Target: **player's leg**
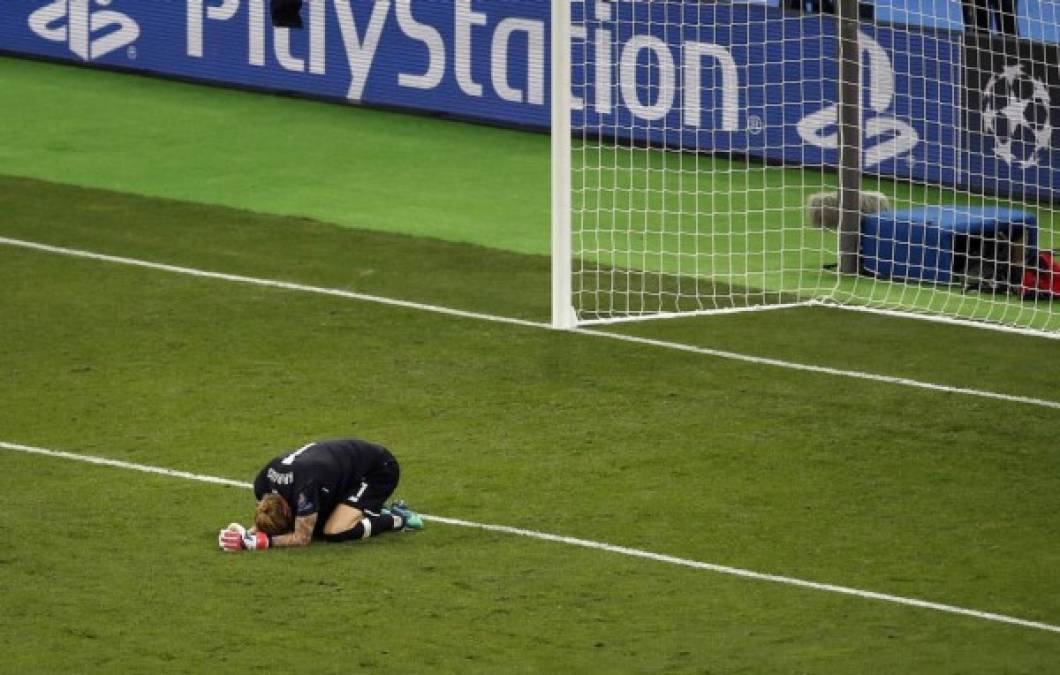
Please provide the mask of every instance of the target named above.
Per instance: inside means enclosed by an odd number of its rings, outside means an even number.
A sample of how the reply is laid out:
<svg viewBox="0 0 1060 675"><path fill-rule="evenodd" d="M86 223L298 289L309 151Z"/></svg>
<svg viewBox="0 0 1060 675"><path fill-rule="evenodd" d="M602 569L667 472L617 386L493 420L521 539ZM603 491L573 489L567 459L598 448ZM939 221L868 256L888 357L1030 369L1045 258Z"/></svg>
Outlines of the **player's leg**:
<svg viewBox="0 0 1060 675"><path fill-rule="evenodd" d="M379 469L366 476L363 482L344 499L329 516L324 527L324 536L327 541L335 542L365 539L385 532L402 529L406 526L407 518L400 514L394 514L384 508L385 501L393 492L399 482L400 472L396 459L382 464Z"/></svg>
<svg viewBox="0 0 1060 675"><path fill-rule="evenodd" d="M362 510L344 503L338 505L329 517L325 524L323 534L326 541L333 542L339 542L365 539L391 530L398 529L404 524L401 517L379 511Z"/></svg>
<svg viewBox="0 0 1060 675"><path fill-rule="evenodd" d="M355 528L363 519L365 514L359 509L344 503L342 503L336 506L325 522L323 533L326 536L332 536Z"/></svg>
<svg viewBox="0 0 1060 675"><path fill-rule="evenodd" d="M400 516L403 521L401 529L406 530L419 530L424 528L423 521L419 514L413 511L403 499L393 503L389 508L392 513Z"/></svg>
<svg viewBox="0 0 1060 675"><path fill-rule="evenodd" d="M392 495L398 484L400 476L400 468L396 459L391 454L387 461L383 462L366 480L371 480L372 486L371 493L367 500L382 507L386 500ZM400 518L401 522L396 529L405 530L418 530L423 529L424 525L421 517L409 508L403 499L392 504L388 509L390 513Z"/></svg>

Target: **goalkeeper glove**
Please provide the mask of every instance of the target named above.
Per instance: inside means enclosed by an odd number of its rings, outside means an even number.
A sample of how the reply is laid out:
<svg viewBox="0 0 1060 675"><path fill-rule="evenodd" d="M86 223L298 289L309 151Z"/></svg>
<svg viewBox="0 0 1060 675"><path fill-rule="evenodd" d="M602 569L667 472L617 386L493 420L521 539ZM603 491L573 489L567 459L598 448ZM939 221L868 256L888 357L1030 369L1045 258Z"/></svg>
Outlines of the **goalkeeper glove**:
<svg viewBox="0 0 1060 675"><path fill-rule="evenodd" d="M244 534L243 541L244 546L247 550L266 549L270 548L271 542L270 538L266 533L258 531L252 533L248 532Z"/></svg>
<svg viewBox="0 0 1060 675"><path fill-rule="evenodd" d="M268 535L263 532L249 532L241 525L237 523L232 523L227 528L220 531L218 540L219 546L222 550L232 552L244 550L268 549L271 543Z"/></svg>

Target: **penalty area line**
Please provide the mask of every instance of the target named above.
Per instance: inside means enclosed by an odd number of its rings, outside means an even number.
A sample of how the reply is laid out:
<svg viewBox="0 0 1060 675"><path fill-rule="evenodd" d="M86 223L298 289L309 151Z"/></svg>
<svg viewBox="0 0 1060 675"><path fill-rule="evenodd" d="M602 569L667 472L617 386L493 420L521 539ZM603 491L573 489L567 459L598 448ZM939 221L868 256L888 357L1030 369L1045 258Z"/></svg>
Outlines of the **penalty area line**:
<svg viewBox="0 0 1060 675"><path fill-rule="evenodd" d="M595 541L501 525L488 524L422 513L424 519L432 522L517 536L606 552L666 564L754 580L890 603L1060 634L1060 626L1016 617L919 599L800 579L689 559ZM252 484L224 478L105 458L0 441L0 449L63 459L244 489L252 489Z"/></svg>
<svg viewBox="0 0 1060 675"><path fill-rule="evenodd" d="M72 257L156 270L190 276L348 299L410 309L455 317L541 329L552 330L551 324L546 323L469 311L343 290L248 276L216 272L45 244L0 236L0 244L9 246ZM815 374L847 378L945 393L969 396L1060 410L1060 401L1056 401L969 388L957 387L910 379L787 361L661 340L640 337L591 328L577 328L569 332L578 335L596 337L757 365Z"/></svg>

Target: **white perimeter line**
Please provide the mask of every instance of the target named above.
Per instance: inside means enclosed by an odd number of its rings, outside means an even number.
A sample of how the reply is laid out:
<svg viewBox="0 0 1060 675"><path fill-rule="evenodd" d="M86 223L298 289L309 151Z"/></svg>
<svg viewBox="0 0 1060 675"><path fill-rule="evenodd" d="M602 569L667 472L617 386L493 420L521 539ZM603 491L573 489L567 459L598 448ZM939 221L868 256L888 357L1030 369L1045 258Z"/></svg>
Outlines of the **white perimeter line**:
<svg viewBox="0 0 1060 675"><path fill-rule="evenodd" d="M835 593L964 616L1051 632L1060 633L1060 626L993 613L906 597L805 580L683 558L599 542L500 525L484 524L458 519L423 514L424 519L445 524L525 537L597 550L689 568L826 592ZM21 452L84 462L251 490L252 484L222 478L92 456L52 450L0 441L0 448Z"/></svg>
<svg viewBox="0 0 1060 675"><path fill-rule="evenodd" d="M344 298L458 317L551 330L550 324L449 308L336 289L312 286L295 283L208 271L49 245L22 240L0 237L0 244L75 257L170 272L185 275ZM771 366L792 370L850 378L954 394L958 394L1060 410L1060 401L1054 401L968 388L954 387L904 378L804 364L719 350L592 329L575 329L574 333L686 352L759 365Z"/></svg>

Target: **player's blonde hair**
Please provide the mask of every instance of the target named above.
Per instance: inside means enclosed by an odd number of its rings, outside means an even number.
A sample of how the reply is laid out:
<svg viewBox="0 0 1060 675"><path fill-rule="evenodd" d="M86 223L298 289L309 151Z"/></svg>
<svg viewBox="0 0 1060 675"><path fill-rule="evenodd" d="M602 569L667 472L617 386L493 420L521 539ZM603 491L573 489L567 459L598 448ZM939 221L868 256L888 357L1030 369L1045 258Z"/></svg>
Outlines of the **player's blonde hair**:
<svg viewBox="0 0 1060 675"><path fill-rule="evenodd" d="M293 518L290 507L286 501L280 494L274 492L264 495L257 505L255 515L255 524L258 530L272 536L280 535L293 530Z"/></svg>

